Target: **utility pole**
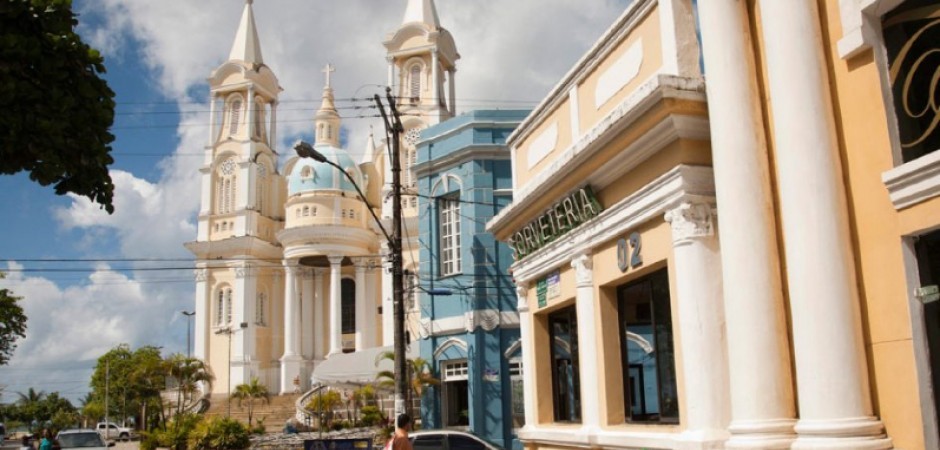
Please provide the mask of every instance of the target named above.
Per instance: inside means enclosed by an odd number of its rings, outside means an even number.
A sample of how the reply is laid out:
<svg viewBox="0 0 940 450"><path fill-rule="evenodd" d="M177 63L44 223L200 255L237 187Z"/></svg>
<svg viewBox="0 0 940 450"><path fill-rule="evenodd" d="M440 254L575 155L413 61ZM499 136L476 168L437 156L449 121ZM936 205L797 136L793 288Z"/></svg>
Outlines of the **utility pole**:
<svg viewBox="0 0 940 450"><path fill-rule="evenodd" d="M110 371L110 356L106 361L106 381L105 404L105 438L106 440L110 439L110 435L109 402L109 393Z"/></svg>
<svg viewBox="0 0 940 450"><path fill-rule="evenodd" d="M396 105L395 100L391 95L391 87L386 87L386 96L391 114L391 121L386 113L380 96L376 94L374 99L382 116L386 129L391 135L391 153L390 157L392 178L392 238L389 243L391 256L393 295L394 332L393 336L394 344L394 367L395 387L394 406L396 415L407 412L406 403L408 384L406 378L408 373L405 348L404 331L403 274L402 245L401 171L400 156L400 135L404 131Z"/></svg>

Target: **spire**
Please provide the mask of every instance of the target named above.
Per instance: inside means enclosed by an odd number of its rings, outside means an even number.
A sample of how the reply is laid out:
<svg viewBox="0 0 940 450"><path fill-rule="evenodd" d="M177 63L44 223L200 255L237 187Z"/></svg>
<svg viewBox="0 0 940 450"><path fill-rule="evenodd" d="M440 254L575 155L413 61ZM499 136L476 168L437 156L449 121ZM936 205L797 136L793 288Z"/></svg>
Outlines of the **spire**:
<svg viewBox="0 0 940 450"><path fill-rule="evenodd" d="M242 16L236 36L230 53L229 60L236 60L243 61L250 64L263 64L261 49L254 18L252 7L253 0L246 0Z"/></svg>
<svg viewBox="0 0 940 450"><path fill-rule="evenodd" d="M403 21L403 25L415 22L424 23L429 25L434 29L440 28L439 20L435 5L433 0L408 0L408 2Z"/></svg>
<svg viewBox="0 0 940 450"><path fill-rule="evenodd" d="M370 125L370 132L367 141L366 148L361 161L361 164L373 163L373 156L375 152L376 145L374 139L372 125Z"/></svg>
<svg viewBox="0 0 940 450"><path fill-rule="evenodd" d="M331 74L336 70L330 63L323 70L326 76L325 84L323 90L321 108L315 113L316 135L316 144L328 144L339 148L340 117L335 107L333 90L330 84Z"/></svg>

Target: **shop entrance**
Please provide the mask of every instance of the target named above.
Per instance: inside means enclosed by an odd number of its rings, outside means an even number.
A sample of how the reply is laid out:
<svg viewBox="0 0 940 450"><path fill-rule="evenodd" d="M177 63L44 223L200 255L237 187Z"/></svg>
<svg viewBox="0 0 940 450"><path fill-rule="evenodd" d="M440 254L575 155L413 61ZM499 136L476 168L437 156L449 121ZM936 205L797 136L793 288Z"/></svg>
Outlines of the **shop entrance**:
<svg viewBox="0 0 940 450"><path fill-rule="evenodd" d="M444 427L469 427L469 401L468 362L465 360L442 362L442 418Z"/></svg>
<svg viewBox="0 0 940 450"><path fill-rule="evenodd" d="M930 362L930 367L934 396L934 404L938 417L940 417L940 301L924 298L924 313L925 329L927 337ZM940 285L940 231L935 231L918 238L915 245L920 279L920 285L922 289Z"/></svg>

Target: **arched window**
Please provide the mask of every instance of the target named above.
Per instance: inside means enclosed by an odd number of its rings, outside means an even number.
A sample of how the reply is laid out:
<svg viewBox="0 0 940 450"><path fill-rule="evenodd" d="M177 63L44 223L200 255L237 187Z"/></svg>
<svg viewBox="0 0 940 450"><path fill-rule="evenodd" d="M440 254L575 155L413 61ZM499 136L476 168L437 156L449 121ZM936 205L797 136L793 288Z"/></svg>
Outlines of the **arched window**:
<svg viewBox="0 0 940 450"><path fill-rule="evenodd" d="M230 111L230 134L236 134L238 130L239 126L240 118L240 114L242 106L242 99L236 99L231 102Z"/></svg>
<svg viewBox="0 0 940 450"><path fill-rule="evenodd" d="M216 325L222 325L223 323L225 307L224 291L220 289L217 293L216 312Z"/></svg>
<svg viewBox="0 0 940 450"><path fill-rule="evenodd" d="M332 139L332 128L330 125L326 125L326 139Z"/></svg>
<svg viewBox="0 0 940 450"><path fill-rule="evenodd" d="M259 213L264 214L265 198L267 194L267 186L268 182L267 177L267 167L263 164L259 163L257 166L257 175L256 198L256 206Z"/></svg>
<svg viewBox="0 0 940 450"><path fill-rule="evenodd" d="M301 217L301 210L299 207L296 211L296 216L297 218Z"/></svg>
<svg viewBox="0 0 940 450"><path fill-rule="evenodd" d="M318 126L317 136L317 140L320 140L325 139L324 128L324 124L320 123Z"/></svg>
<svg viewBox="0 0 940 450"><path fill-rule="evenodd" d="M306 217L310 215L310 210L308 206L304 206L303 209L303 216Z"/></svg>
<svg viewBox="0 0 940 450"><path fill-rule="evenodd" d="M232 289L225 289L225 323L231 323L232 321L233 306L232 303Z"/></svg>
<svg viewBox="0 0 940 450"><path fill-rule="evenodd" d="M262 292L257 294L256 311L256 324L261 325L266 325L266 310L267 306L266 297L265 293Z"/></svg>
<svg viewBox="0 0 940 450"><path fill-rule="evenodd" d="M254 137L260 138L264 136L264 105L259 101L255 101L254 128Z"/></svg>
<svg viewBox="0 0 940 450"><path fill-rule="evenodd" d="M416 100L420 98L421 84L421 64L414 64L410 69L410 96L412 100Z"/></svg>
<svg viewBox="0 0 940 450"><path fill-rule="evenodd" d="M354 280L348 279L341 279L341 330L342 334L351 334L356 332L356 317L355 313L356 293L356 285Z"/></svg>

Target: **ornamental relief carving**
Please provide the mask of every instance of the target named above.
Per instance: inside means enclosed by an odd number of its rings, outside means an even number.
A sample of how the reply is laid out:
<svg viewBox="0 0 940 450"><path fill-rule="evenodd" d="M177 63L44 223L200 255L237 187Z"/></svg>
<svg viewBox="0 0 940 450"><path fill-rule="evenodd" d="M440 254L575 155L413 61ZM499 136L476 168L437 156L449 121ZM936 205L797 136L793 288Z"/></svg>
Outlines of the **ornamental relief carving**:
<svg viewBox="0 0 940 450"><path fill-rule="evenodd" d="M675 244L680 244L685 243L693 239L711 236L714 234L713 225L713 217L714 213L712 209L708 204L700 203L684 203L679 206L669 211L665 215L665 220L671 224L673 240Z"/></svg>
<svg viewBox="0 0 940 450"><path fill-rule="evenodd" d="M198 282L204 282L207 280L208 274L208 269L195 269L194 272L195 281Z"/></svg>
<svg viewBox="0 0 940 450"><path fill-rule="evenodd" d="M467 332L472 332L476 327L480 327L486 331L491 331L498 327L500 323L500 315L498 310L490 309L486 309L484 310L476 310L465 313L466 328Z"/></svg>
<svg viewBox="0 0 940 450"><path fill-rule="evenodd" d="M585 254L581 254L572 259L571 263L571 267L575 269L575 274L576 282L578 287L583 287L584 285L591 286L593 285L593 261L590 255Z"/></svg>

